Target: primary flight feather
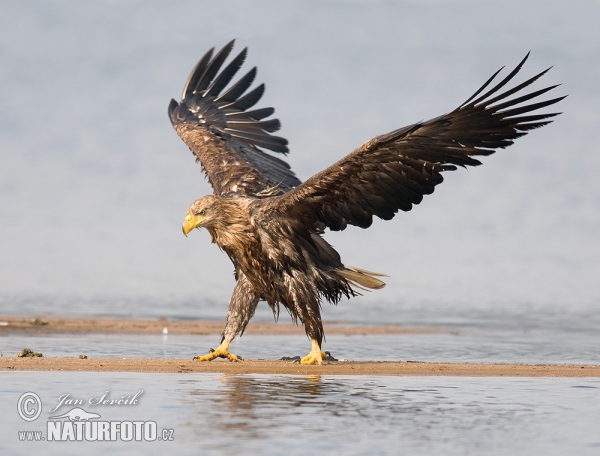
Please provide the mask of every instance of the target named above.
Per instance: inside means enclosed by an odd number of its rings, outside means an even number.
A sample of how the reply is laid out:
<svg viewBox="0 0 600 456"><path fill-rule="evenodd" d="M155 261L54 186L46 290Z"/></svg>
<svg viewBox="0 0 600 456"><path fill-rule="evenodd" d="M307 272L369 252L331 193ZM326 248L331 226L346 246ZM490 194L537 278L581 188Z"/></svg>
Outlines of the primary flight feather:
<svg viewBox="0 0 600 456"><path fill-rule="evenodd" d="M277 316L282 305L297 323L299 319L312 343L311 352L300 361L304 364L320 364L326 355L320 350L324 334L320 312L321 300L337 303L342 297L354 297L360 289L378 289L384 286L379 274L343 264L339 254L321 236L325 229L342 230L351 225L368 228L375 216L390 221L399 210L408 211L443 181L442 172L482 164L476 157L491 154L533 129L548 124L557 113L532 113L561 101L562 97L528 103L556 87L552 86L524 94L520 93L548 71L544 71L502 92L520 71L529 54L500 82L493 84L500 69L471 97L450 113L375 137L336 163L301 183L286 162L266 151L288 154L287 140L272 134L280 128L279 120L271 118L274 108L253 109L265 90L262 84L250 90L256 75L256 67L232 84L248 53L246 48L222 68L234 46L233 40L217 53L212 48L195 66L184 88L181 102L170 101L169 116L174 128L196 157L214 190L214 194L200 198L191 205L183 224L185 236L194 228L206 228L217 245L227 253L234 265L236 284L230 303L221 343L217 349L195 359L206 361L219 357L238 360L228 349L232 340L243 332L261 300L265 300Z"/></svg>

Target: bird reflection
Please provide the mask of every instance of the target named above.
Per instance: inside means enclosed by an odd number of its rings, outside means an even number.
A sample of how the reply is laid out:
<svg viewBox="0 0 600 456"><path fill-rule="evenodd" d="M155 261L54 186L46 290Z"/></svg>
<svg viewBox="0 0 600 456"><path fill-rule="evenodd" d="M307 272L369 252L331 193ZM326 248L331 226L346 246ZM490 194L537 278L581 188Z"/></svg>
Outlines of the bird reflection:
<svg viewBox="0 0 600 456"><path fill-rule="evenodd" d="M320 425L314 412L326 410L335 416L348 406L348 401L343 399L348 396L348 385L331 378L323 379L320 375L298 376L268 376L228 375L224 374L219 380L220 384L217 391L203 389L201 383L189 393L193 396L211 400L209 410L203 407L195 412L199 421L206 421L206 414L210 414L210 423L214 431L226 432L239 438L262 438L278 426L283 413L286 421L291 420L300 424L305 430L314 421L315 431ZM369 394L364 391L361 395Z"/></svg>
<svg viewBox="0 0 600 456"><path fill-rule="evenodd" d="M246 413L252 413L253 409L261 408L261 417L265 418L263 409L272 406L294 405L299 406L318 404L321 397L342 392L343 387L334 381L323 381L320 375L312 375L300 377L276 377L270 376L266 377L241 375L230 375L224 374L220 379L221 386L218 394L210 393L199 388L191 392L192 395L201 395L210 394L218 405L218 409L229 414L233 412L239 415L242 410Z"/></svg>
<svg viewBox="0 0 600 456"><path fill-rule="evenodd" d="M224 375L221 380L224 387L224 394L222 406L230 411L239 413L239 409L249 410L258 407L268 407L275 404L279 406L285 404L298 406L309 405L314 405L322 394L334 394L342 389L332 382L323 382L320 375L313 375L297 378L259 378L246 376Z"/></svg>
<svg viewBox="0 0 600 456"><path fill-rule="evenodd" d="M309 375L305 376L281 375L223 375L191 381L186 390L186 410L192 410L180 431L201 441L204 447L235 452L267 441L274 448L284 445L287 439L319 435L319 445L329 441L359 442L368 433L370 445L393 434L398 443L416 440L427 442L435 435L502 425L511 429L518 428L524 419L531 416L532 410L524 404L505 404L494 397L461 397L456 386L436 385L423 385L413 380L399 379Z"/></svg>

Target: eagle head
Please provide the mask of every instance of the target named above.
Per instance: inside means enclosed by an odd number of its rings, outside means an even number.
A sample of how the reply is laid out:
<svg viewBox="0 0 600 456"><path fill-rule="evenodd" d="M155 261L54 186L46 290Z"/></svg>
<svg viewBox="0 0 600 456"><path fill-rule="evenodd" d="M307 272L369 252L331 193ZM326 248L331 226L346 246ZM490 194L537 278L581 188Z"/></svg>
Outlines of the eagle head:
<svg viewBox="0 0 600 456"><path fill-rule="evenodd" d="M215 196L209 195L198 199L188 208L186 216L183 223L182 228L184 235L187 236L189 232L195 228L210 228L216 219L217 219L219 212L216 207L217 203Z"/></svg>

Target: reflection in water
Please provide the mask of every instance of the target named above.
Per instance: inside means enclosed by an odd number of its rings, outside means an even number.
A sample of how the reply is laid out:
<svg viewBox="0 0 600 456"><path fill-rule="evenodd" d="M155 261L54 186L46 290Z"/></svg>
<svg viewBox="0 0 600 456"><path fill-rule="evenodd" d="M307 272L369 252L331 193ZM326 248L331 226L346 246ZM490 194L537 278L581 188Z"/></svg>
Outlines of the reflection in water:
<svg viewBox="0 0 600 456"><path fill-rule="evenodd" d="M513 378L320 376L116 373L0 372L0 407L5 413L0 422L0 455L38 454L61 456L65 454L128 455L134 453L191 455L204 454L307 454L508 455L515 456L537 454L548 456L571 454L596 456L600 447L600 404L599 400L600 378ZM144 389L142 400L133 408L106 408L100 412L103 418L156 420L159 428L174 429L174 441L142 442L36 442L26 445L16 437L21 430L41 430L50 413L47 409L59 395L68 392L72 397L85 398L97 392L127 393ZM18 418L16 403L23 391L35 391L46 404L46 410L37 422L27 423Z"/></svg>
<svg viewBox="0 0 600 456"><path fill-rule="evenodd" d="M198 399L198 405L204 405L205 400L210 400L210 420L219 431L227 431L228 435L235 439L265 439L273 432L298 420L302 421L303 432L318 431L320 426L316 416L302 418L310 409L321 408L338 413L341 405L338 401L343 392L341 385L336 382L324 382L319 375L304 377L260 377L241 375L223 375L220 379L221 384L217 392L204 389L200 386L193 389L189 395ZM202 415L201 421L206 421L207 410L203 407L197 412ZM314 421L314 429L310 426Z"/></svg>
<svg viewBox="0 0 600 456"><path fill-rule="evenodd" d="M536 417L536 404L523 396L523 400L508 402L503 400L479 380L461 380L474 388L451 386L437 386L433 378L427 387L418 386L420 382L404 378L399 379L352 377L223 375L217 388L205 388L201 382L194 382L185 401L186 408L193 411L185 433L196 436L202 447L229 451L258 449L279 453L282 447L296 441L294 448L298 453L336 448L345 453L383 452L388 453L398 445L415 449L440 449L440 442L452 449L470 447L481 438L481 449L497 444L510 448L512 441L494 442L490 429L500 430L507 435L524 434ZM214 440L206 439L207 426L213 431ZM473 395L473 389L480 389L482 393ZM306 446L300 443L306 438ZM447 378L439 381L446 383Z"/></svg>

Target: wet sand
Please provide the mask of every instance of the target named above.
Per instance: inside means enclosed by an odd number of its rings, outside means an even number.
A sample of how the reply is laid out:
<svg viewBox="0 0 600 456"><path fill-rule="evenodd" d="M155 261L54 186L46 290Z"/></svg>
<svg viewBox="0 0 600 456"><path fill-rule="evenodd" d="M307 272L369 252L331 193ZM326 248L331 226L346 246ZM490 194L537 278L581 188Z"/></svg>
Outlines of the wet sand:
<svg viewBox="0 0 600 456"><path fill-rule="evenodd" d="M445 363L407 362L326 362L322 365L305 366L287 361L248 360L237 362L218 360L202 363L184 359L126 359L104 358L85 359L71 358L32 358L0 357L0 371L82 371L105 372L197 373L260 374L331 375L382 375L405 376L482 376L541 377L600 377L600 366L582 365L545 365Z"/></svg>
<svg viewBox="0 0 600 456"><path fill-rule="evenodd" d="M168 334L220 335L223 331L224 321L190 321L159 319L153 320L101 318L5 317L0 316L0 335L15 333L22 333L36 335L59 334L160 334L167 328ZM456 331L437 327L419 327L396 325L380 325L376 326L354 325L332 322L324 322L326 334L351 335L408 334L419 334L451 332L456 333ZM305 335L303 328L290 323L277 322L250 322L243 334L281 335Z"/></svg>
<svg viewBox="0 0 600 456"><path fill-rule="evenodd" d="M190 359L80 358L36 358L0 357L0 371L81 371L104 372L140 372L167 373L198 372L240 374L350 375L430 376L434 375L465 376L584 377L600 377L600 365L537 365L515 364L403 362L375 362L331 361L319 366L305 366L287 361L247 360L236 362L221 360L200 363ZM166 327L169 334L196 334L200 335L221 334L223 322L173 321L163 319L153 320L113 319L96 318L0 317L0 336L8 337L12 334L46 335L51 334L161 334ZM325 323L327 334L365 335L394 334L457 333L455 329L431 327L409 327L398 325L364 326L335 323ZM247 334L304 334L303 329L291 324L257 322L248 324Z"/></svg>

